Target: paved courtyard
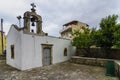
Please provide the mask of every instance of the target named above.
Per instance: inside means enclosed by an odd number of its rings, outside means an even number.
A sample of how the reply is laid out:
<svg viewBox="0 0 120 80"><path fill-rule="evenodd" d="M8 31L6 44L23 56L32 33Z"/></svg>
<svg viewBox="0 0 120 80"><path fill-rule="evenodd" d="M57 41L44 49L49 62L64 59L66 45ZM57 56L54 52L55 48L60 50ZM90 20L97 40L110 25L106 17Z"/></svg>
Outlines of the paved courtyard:
<svg viewBox="0 0 120 80"><path fill-rule="evenodd" d="M5 60L1 60L0 63L0 80L118 80L118 78L114 77L105 76L105 68L98 67L94 66L89 66L76 64L68 62L64 62L48 66L37 68L31 70L21 71L15 69L7 65L6 66Z"/></svg>

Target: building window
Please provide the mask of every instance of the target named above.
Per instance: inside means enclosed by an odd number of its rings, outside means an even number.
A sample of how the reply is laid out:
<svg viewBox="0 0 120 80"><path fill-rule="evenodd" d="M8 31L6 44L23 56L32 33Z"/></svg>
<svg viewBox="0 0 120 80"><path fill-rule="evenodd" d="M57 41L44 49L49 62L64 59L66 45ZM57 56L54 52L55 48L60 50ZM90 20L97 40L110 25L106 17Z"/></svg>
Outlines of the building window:
<svg viewBox="0 0 120 80"><path fill-rule="evenodd" d="M11 59L14 59L14 45L11 45Z"/></svg>
<svg viewBox="0 0 120 80"><path fill-rule="evenodd" d="M65 48L64 51L64 56L67 56L67 48Z"/></svg>

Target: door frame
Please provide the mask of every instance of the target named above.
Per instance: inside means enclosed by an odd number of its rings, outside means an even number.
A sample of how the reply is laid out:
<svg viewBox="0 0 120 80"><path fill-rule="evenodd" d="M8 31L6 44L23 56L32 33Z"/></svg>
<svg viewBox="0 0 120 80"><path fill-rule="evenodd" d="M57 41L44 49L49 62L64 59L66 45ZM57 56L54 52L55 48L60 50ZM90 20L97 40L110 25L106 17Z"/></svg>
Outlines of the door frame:
<svg viewBox="0 0 120 80"><path fill-rule="evenodd" d="M52 55L52 48L53 44L41 44L42 46L42 65L45 66L46 66L44 63L44 49L46 48L50 49L50 66L52 63L53 58Z"/></svg>

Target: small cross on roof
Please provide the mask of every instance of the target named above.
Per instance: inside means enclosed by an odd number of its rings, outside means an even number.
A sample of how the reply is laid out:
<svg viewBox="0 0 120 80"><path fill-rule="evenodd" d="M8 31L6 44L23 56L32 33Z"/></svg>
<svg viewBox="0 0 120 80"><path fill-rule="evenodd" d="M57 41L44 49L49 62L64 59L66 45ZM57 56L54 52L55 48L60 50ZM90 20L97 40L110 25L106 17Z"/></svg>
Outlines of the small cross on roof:
<svg viewBox="0 0 120 80"><path fill-rule="evenodd" d="M36 6L34 3L31 3L32 8L34 9Z"/></svg>

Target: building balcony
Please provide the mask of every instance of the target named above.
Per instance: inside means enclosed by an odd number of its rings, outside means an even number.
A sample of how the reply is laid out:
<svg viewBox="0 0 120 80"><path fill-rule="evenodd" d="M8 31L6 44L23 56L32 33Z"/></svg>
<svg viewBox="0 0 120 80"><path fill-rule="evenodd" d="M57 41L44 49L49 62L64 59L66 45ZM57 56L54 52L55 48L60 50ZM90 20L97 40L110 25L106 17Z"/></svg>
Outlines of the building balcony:
<svg viewBox="0 0 120 80"><path fill-rule="evenodd" d="M60 29L60 33L63 33L64 32L72 29L71 26L66 26L68 27L64 27L61 31Z"/></svg>

